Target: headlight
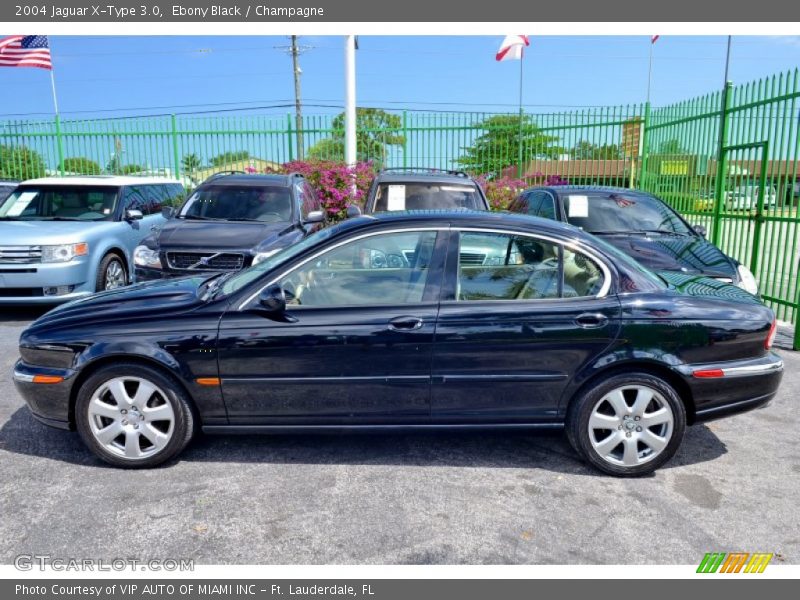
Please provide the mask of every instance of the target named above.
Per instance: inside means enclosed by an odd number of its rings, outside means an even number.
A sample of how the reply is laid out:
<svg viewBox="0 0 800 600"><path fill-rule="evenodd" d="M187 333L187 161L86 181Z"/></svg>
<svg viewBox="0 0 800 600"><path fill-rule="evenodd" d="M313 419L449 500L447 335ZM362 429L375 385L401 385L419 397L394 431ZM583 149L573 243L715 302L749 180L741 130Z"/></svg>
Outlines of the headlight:
<svg viewBox="0 0 800 600"><path fill-rule="evenodd" d="M754 276L750 270L743 265L738 265L738 272L740 279L737 286L754 295L758 295L758 285Z"/></svg>
<svg viewBox="0 0 800 600"><path fill-rule="evenodd" d="M262 252L257 252L254 257L251 265L255 265L280 252L284 248L275 248Z"/></svg>
<svg viewBox="0 0 800 600"><path fill-rule="evenodd" d="M161 269L162 267L158 251L151 249L143 245L135 247L134 254L134 262L136 266Z"/></svg>
<svg viewBox="0 0 800 600"><path fill-rule="evenodd" d="M78 256L88 255L89 247L87 243L76 243L74 244L52 245L41 246L41 259L43 263L64 262L68 262Z"/></svg>

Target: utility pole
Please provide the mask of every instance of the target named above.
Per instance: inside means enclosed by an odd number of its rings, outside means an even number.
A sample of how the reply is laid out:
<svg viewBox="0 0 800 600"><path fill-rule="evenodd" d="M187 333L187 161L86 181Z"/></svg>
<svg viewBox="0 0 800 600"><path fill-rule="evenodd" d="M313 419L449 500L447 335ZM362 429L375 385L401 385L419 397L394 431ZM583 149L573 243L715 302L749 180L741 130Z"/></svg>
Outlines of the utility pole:
<svg viewBox="0 0 800 600"><path fill-rule="evenodd" d="M291 43L289 46L276 46L275 48L289 54L292 58L295 98L296 120L296 134L297 156L299 160L303 160L304 153L302 111L301 80L302 70L299 63L299 56L304 53L312 49L312 47L298 44L298 35L290 35Z"/></svg>
<svg viewBox="0 0 800 600"><path fill-rule="evenodd" d="M356 134L356 77L355 79L356 63L355 55L356 49L356 37L353 35L347 35L345 41L345 160L348 166L355 166L357 159Z"/></svg>

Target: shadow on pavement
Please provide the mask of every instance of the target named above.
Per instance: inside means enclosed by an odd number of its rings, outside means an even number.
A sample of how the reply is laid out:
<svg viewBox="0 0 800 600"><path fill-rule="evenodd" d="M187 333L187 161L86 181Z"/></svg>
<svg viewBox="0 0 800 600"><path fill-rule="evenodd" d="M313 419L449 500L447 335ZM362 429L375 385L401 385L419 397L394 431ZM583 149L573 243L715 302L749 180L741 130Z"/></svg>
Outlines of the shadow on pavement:
<svg viewBox="0 0 800 600"><path fill-rule="evenodd" d="M578 475L595 475L599 474L581 461L560 432L516 431L505 432L441 432L374 434L244 435L215 436L201 435L166 469L182 462L250 463L344 465L375 465L510 468L537 468ZM49 428L36 421L26 408L19 408L0 429L0 449L13 453L33 456L75 464L109 468L86 449L76 433ZM680 452L663 469L712 461L728 451L723 443L706 425L688 427Z"/></svg>
<svg viewBox="0 0 800 600"><path fill-rule="evenodd" d="M55 306L0 306L0 319L5 323L32 322L43 315Z"/></svg>

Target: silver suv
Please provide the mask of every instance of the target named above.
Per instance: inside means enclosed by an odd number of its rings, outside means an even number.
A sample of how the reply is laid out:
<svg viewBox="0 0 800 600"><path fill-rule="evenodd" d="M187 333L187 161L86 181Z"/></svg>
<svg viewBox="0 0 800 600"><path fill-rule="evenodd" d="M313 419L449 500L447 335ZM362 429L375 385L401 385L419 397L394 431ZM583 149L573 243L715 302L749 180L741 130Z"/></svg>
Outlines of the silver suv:
<svg viewBox="0 0 800 600"><path fill-rule="evenodd" d="M120 287L132 282L132 252L141 240L163 224L162 207L175 205L183 198L184 190L178 181L163 178L100 176L73 177L36 179L23 182L0 204L0 304L44 304L59 303L99 291Z"/></svg>

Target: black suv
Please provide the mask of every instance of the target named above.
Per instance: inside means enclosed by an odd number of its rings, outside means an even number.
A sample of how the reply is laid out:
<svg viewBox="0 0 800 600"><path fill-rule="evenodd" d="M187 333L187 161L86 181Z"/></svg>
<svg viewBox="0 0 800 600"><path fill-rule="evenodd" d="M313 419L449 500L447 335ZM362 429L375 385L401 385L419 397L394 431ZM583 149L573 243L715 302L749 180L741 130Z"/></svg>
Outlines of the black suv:
<svg viewBox="0 0 800 600"><path fill-rule="evenodd" d="M364 214L371 214L381 212L411 210L451 209L489 210L489 206L483 191L476 181L463 172L434 169L414 168L387 168L378 173L371 186L365 203Z"/></svg>
<svg viewBox="0 0 800 600"><path fill-rule="evenodd" d="M251 266L304 238L321 226L324 219L316 192L300 174L253 175L236 172L215 174L202 183L175 212L165 209L168 220L161 228L143 240L134 253L137 281L141 281L206 272L236 271Z"/></svg>

